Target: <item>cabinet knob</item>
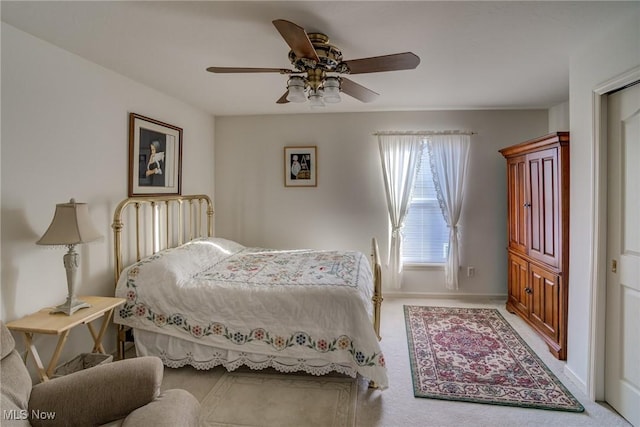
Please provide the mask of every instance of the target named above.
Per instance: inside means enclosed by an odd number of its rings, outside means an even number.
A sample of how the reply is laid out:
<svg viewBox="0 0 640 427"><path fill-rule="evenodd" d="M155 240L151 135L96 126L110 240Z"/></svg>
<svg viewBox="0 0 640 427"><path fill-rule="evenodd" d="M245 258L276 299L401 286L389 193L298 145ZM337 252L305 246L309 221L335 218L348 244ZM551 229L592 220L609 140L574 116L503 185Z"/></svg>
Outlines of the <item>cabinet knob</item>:
<svg viewBox="0 0 640 427"><path fill-rule="evenodd" d="M531 207L531 203L525 203L524 202L523 207L527 208Z"/></svg>
<svg viewBox="0 0 640 427"><path fill-rule="evenodd" d="M531 294L532 293L532 289L528 287L527 288L526 286L525 291L527 294Z"/></svg>

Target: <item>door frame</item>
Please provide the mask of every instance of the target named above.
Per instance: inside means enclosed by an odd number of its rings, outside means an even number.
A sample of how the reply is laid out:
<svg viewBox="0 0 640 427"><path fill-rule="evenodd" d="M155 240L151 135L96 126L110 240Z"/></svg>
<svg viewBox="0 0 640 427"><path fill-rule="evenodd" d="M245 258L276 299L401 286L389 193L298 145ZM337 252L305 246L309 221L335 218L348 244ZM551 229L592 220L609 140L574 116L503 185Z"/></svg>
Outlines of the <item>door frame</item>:
<svg viewBox="0 0 640 427"><path fill-rule="evenodd" d="M640 80L640 65L624 73L610 79L597 86L593 91L592 97L593 105L594 140L593 149L594 171L592 187L593 191L593 213L592 230L593 240L591 260L590 284L591 282L589 347L588 364L589 374L587 380L587 394L591 400L604 400L605 394L605 328L606 318L607 250L607 154L608 140L607 135L608 115L607 103L609 93Z"/></svg>

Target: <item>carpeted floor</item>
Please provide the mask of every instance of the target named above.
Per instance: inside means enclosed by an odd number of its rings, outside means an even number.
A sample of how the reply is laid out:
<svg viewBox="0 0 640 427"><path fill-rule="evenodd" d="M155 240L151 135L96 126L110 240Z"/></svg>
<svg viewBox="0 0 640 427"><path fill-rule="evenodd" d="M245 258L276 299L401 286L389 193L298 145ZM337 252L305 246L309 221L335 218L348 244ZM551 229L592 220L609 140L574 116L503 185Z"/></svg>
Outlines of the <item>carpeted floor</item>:
<svg viewBox="0 0 640 427"><path fill-rule="evenodd" d="M565 363L552 357L543 341L518 317L507 312L504 308L504 301L472 300L465 301L438 299L393 299L386 296L382 310L382 346L388 370L390 385L384 392L368 389L365 381L359 380L356 414L356 426L363 427L493 426L510 426L551 426L576 427L585 426L602 427L631 426L606 405L590 401L564 373ZM496 308L547 366L563 383L585 408L583 413L565 412L420 398L414 397L403 311L403 305L423 305L457 307ZM179 369L165 368L165 378L163 388L183 388L189 390L202 402L226 371L219 367L205 372L186 367ZM236 402L238 410L243 410L242 402Z"/></svg>
<svg viewBox="0 0 640 427"><path fill-rule="evenodd" d="M357 393L357 382L354 378L333 377L329 376L319 377L256 372L230 372L224 374L202 401L201 425L205 427L234 426L257 427L351 427L355 425Z"/></svg>

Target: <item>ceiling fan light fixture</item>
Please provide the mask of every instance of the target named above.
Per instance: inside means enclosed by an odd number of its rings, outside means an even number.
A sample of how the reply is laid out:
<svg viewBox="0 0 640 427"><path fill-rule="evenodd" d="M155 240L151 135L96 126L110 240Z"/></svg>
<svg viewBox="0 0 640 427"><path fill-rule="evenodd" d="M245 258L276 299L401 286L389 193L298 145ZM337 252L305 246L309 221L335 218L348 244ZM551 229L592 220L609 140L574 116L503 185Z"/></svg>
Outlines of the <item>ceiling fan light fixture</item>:
<svg viewBox="0 0 640 427"><path fill-rule="evenodd" d="M338 103L341 101L340 94L340 83L338 77L327 77L324 82L324 94L323 98L324 102L329 103Z"/></svg>
<svg viewBox="0 0 640 427"><path fill-rule="evenodd" d="M325 105L341 102L341 92L362 102L373 102L379 94L341 75L346 74L350 75L415 69L420 63L420 58L412 52L405 52L372 57L344 60L340 49L330 43L327 35L317 32L307 33L304 28L292 22L282 19L275 19L272 23L290 48L289 59L294 69L277 68L235 67L209 67L205 70L214 73L278 73L289 77L287 91L276 100L276 104L303 103L308 98L313 107L321 107Z"/></svg>
<svg viewBox="0 0 640 427"><path fill-rule="evenodd" d="M323 93L322 89L318 89L314 90L310 90L309 95L309 99L311 108L317 108L324 107L323 94Z"/></svg>
<svg viewBox="0 0 640 427"><path fill-rule="evenodd" d="M290 102L294 102L299 103L306 101L305 92L305 83L303 78L299 76L293 76L289 78L288 87L288 94L286 99Z"/></svg>

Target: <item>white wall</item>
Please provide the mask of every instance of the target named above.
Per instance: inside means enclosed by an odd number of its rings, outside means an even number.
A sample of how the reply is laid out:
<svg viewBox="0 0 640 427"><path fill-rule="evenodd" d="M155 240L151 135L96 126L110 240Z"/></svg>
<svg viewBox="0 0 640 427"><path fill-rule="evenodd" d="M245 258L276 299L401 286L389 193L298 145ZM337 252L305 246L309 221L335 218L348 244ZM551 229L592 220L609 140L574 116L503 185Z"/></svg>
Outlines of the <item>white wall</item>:
<svg viewBox="0 0 640 427"><path fill-rule="evenodd" d="M476 266L476 275L472 278L461 277L459 294L506 295L506 163L497 150L548 133L547 110L527 111L451 111L288 115L216 118L216 189L216 235L239 241L246 245L282 248L299 248L303 247L356 249L368 254L370 238L376 236L379 240L381 251L386 254L388 246L388 219L377 140L371 133L380 130L431 130L466 129L478 132L472 139L465 205L462 214L462 264ZM318 149L318 188L284 187L284 161L283 146L316 145ZM402 293L451 294L445 289L442 269L405 271Z"/></svg>
<svg viewBox="0 0 640 427"><path fill-rule="evenodd" d="M563 131L568 131L570 128L570 106L568 101L552 106L549 110L549 133Z"/></svg>
<svg viewBox="0 0 640 427"><path fill-rule="evenodd" d="M52 218L56 203L66 202L72 197L89 204L92 220L105 237L102 241L78 247L81 259L78 294L113 295L113 263L111 229L113 210L120 200L127 197L128 173L128 112L134 112L182 127L184 131L183 149L183 193L213 193L214 164L214 119L209 114L110 71L2 23L1 45L2 63L2 153L1 165L2 241L2 320L10 321L45 307L63 303L67 293L65 272L62 262L64 248L48 248L35 245L35 241L44 233ZM90 348L91 339L86 327L72 331L62 361ZM37 337L36 344L47 361L56 341L50 337ZM108 350L115 350L115 339L111 336L104 342Z"/></svg>
<svg viewBox="0 0 640 427"><path fill-rule="evenodd" d="M628 20L588 44L571 58L570 65L571 168L570 257L569 322L567 368L584 387L591 382L589 360L591 341L590 330L593 320L592 304L594 296L599 286L603 286L593 274L594 264L593 249L595 241L594 225L597 210L596 189L596 154L599 149L596 145L594 102L594 90L605 82L631 69L640 65L640 3L635 15L629 16Z"/></svg>

